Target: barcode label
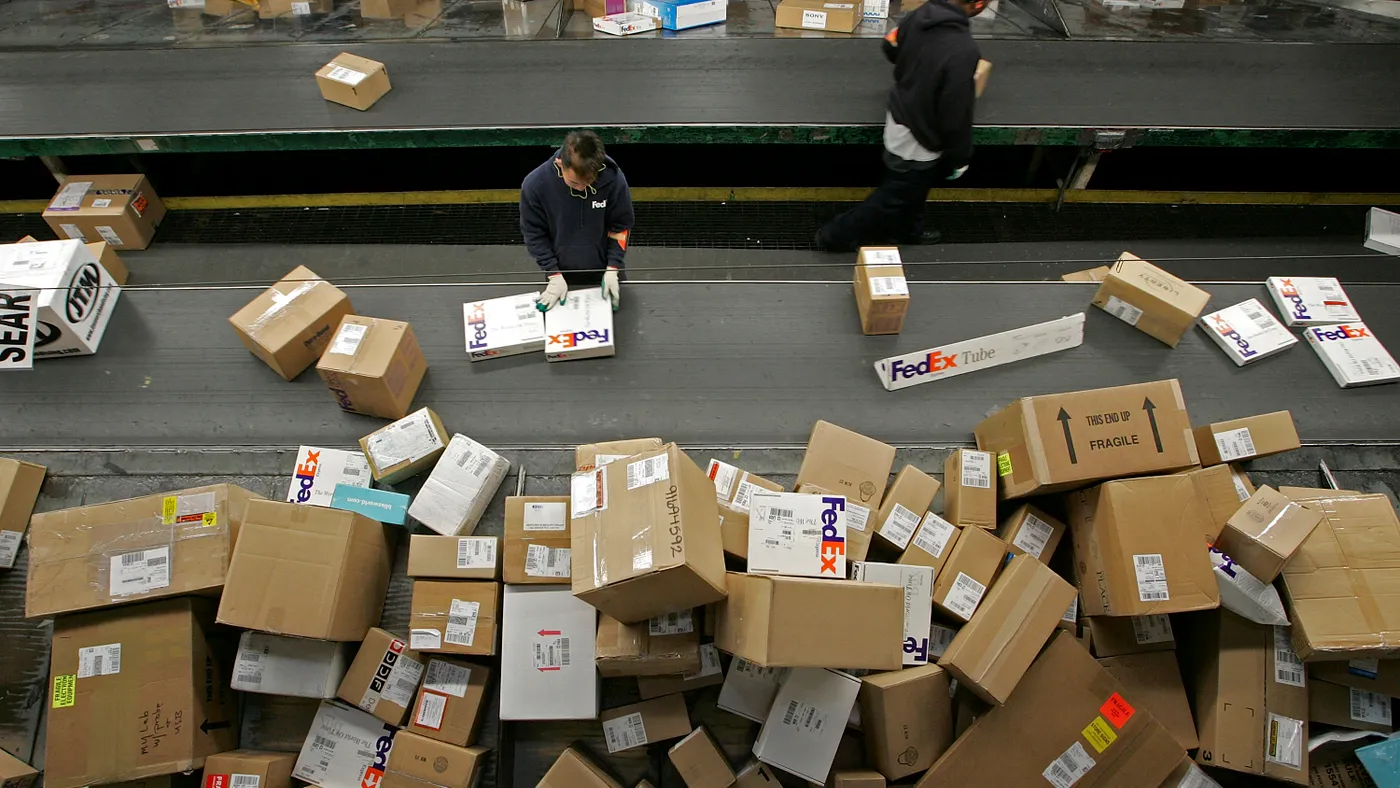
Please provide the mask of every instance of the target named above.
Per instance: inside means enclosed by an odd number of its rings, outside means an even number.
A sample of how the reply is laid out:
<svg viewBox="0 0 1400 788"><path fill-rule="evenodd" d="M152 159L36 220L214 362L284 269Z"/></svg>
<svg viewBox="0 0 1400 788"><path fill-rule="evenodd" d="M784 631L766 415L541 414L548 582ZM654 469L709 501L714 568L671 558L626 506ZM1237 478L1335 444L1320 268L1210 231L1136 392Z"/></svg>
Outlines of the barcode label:
<svg viewBox="0 0 1400 788"><path fill-rule="evenodd" d="M929 512L925 516L914 541L915 546L936 558L940 558L955 533L955 527L934 513Z"/></svg>
<svg viewBox="0 0 1400 788"><path fill-rule="evenodd" d="M79 665L77 679L119 674L121 670L121 654L122 648L120 643L78 649Z"/></svg>
<svg viewBox="0 0 1400 788"><path fill-rule="evenodd" d="M753 494L758 489L762 489L748 480L748 475L746 472L739 483L733 501L728 505L737 512L749 513Z"/></svg>
<svg viewBox="0 0 1400 788"><path fill-rule="evenodd" d="M699 653L701 665L698 671L682 675L682 679L686 681L703 678L721 673L721 665L717 648L712 644L705 644L700 646Z"/></svg>
<svg viewBox="0 0 1400 788"><path fill-rule="evenodd" d="M1055 788L1070 788L1092 769L1096 764L1079 742L1075 742L1061 755L1049 764L1042 774Z"/></svg>
<svg viewBox="0 0 1400 788"><path fill-rule="evenodd" d="M902 276L894 276L892 277L870 277L871 293L875 296L885 296L910 295L906 278Z"/></svg>
<svg viewBox="0 0 1400 788"><path fill-rule="evenodd" d="M597 469L576 473L571 478L571 516L576 519L584 517L598 510L606 510L606 468L600 465Z"/></svg>
<svg viewBox="0 0 1400 788"><path fill-rule="evenodd" d="M1109 296L1106 303L1103 307L1105 311L1126 323L1135 327L1143 314L1143 310L1131 305L1115 296Z"/></svg>
<svg viewBox="0 0 1400 788"><path fill-rule="evenodd" d="M16 557L23 534L16 531L0 530L0 568L12 568Z"/></svg>
<svg viewBox="0 0 1400 788"><path fill-rule="evenodd" d="M527 547L525 572L527 576L538 577L567 578L571 576L571 548L550 548L542 545L532 544Z"/></svg>
<svg viewBox="0 0 1400 788"><path fill-rule="evenodd" d="M1016 546L1035 558L1040 559L1054 532L1053 526L1028 511L1012 543Z"/></svg>
<svg viewBox="0 0 1400 788"><path fill-rule="evenodd" d="M114 556L110 560L109 594L112 598L150 592L169 586L169 547L161 547Z"/></svg>
<svg viewBox="0 0 1400 788"><path fill-rule="evenodd" d="M627 490L631 490L669 479L669 455L662 454L647 459L627 464Z"/></svg>
<svg viewBox="0 0 1400 788"><path fill-rule="evenodd" d="M358 86L368 75L365 73L344 67L339 65L334 65L326 75L327 78L351 86ZM309 4L300 4L306 6L306 14L310 14ZM299 4L293 3L294 6Z"/></svg>
<svg viewBox="0 0 1400 788"><path fill-rule="evenodd" d="M714 484L717 498L719 502L727 504L733 491L734 484L740 473L739 469L734 466L712 459L707 470L707 474Z"/></svg>
<svg viewBox="0 0 1400 788"><path fill-rule="evenodd" d="M1275 682L1301 688L1305 686L1305 673L1303 665L1292 644L1290 630L1287 626L1273 626L1274 644Z"/></svg>
<svg viewBox="0 0 1400 788"><path fill-rule="evenodd" d="M1062 616L1062 620L1072 624L1077 623L1079 606L1079 598L1076 594L1066 611Z"/></svg>
<svg viewBox="0 0 1400 788"><path fill-rule="evenodd" d="M1370 679L1376 679L1379 673L1380 663L1378 659L1371 658L1369 659L1356 659L1348 661L1348 673Z"/></svg>
<svg viewBox="0 0 1400 788"><path fill-rule="evenodd" d="M444 695L435 691L424 689L419 695L417 711L414 720L415 725L437 731L441 730L442 722L449 699Z"/></svg>
<svg viewBox="0 0 1400 788"><path fill-rule="evenodd" d="M533 667L537 669L556 669L571 666L570 638L561 636L544 636L536 638L533 644Z"/></svg>
<svg viewBox="0 0 1400 788"><path fill-rule="evenodd" d="M438 629L411 629L410 634L410 647L415 651L436 650L441 649L442 641L442 634Z"/></svg>
<svg viewBox="0 0 1400 788"><path fill-rule="evenodd" d="M610 720L604 721L603 725L607 749L610 754L641 746L648 743L646 731L641 712L635 712Z"/></svg>
<svg viewBox="0 0 1400 788"><path fill-rule="evenodd" d="M391 650L384 656L397 655L397 659L383 687L378 693L379 697L406 709L410 708L424 670L423 663L404 657L401 651L396 652ZM400 651L404 644L402 640L395 640Z"/></svg>
<svg viewBox="0 0 1400 788"><path fill-rule="evenodd" d="M943 656L957 634L956 630L936 624L931 624L929 635L929 654L930 660Z"/></svg>
<svg viewBox="0 0 1400 788"><path fill-rule="evenodd" d="M1164 601L1170 599L1164 564L1161 554L1138 554L1133 556L1140 602Z"/></svg>
<svg viewBox="0 0 1400 788"><path fill-rule="evenodd" d="M1257 452L1248 427L1216 433L1214 437L1217 448L1222 461L1227 462L1249 458L1255 456Z"/></svg>
<svg viewBox="0 0 1400 788"><path fill-rule="evenodd" d="M1355 721L1379 725L1388 726L1392 724L1391 700L1389 696L1360 689L1350 688L1350 718Z"/></svg>
<svg viewBox="0 0 1400 788"><path fill-rule="evenodd" d="M768 508L768 521L781 520L792 523L795 519L795 513L793 509L787 508Z"/></svg>
<svg viewBox="0 0 1400 788"><path fill-rule="evenodd" d="M80 209L83 199L93 186L93 182L69 182L64 185L55 196L49 205L48 211L75 211Z"/></svg>
<svg viewBox="0 0 1400 788"><path fill-rule="evenodd" d="M649 636L661 636L690 633L694 631L693 622L693 612L688 609L649 619Z"/></svg>
<svg viewBox="0 0 1400 788"><path fill-rule="evenodd" d="M496 551L497 543L495 537L470 537L458 539L457 560L457 569L486 568L495 568L497 561Z"/></svg>
<svg viewBox="0 0 1400 788"><path fill-rule="evenodd" d="M965 620L970 620L975 612L986 589L985 585L972 578L964 573L960 572L945 597L943 605L948 611Z"/></svg>
<svg viewBox="0 0 1400 788"><path fill-rule="evenodd" d="M1301 769L1301 758L1304 746L1302 721L1270 713L1266 735L1266 760L1296 769Z"/></svg>
<svg viewBox="0 0 1400 788"><path fill-rule="evenodd" d="M452 599L444 641L451 644L469 647L473 645L480 605L480 602Z"/></svg>
<svg viewBox="0 0 1400 788"><path fill-rule="evenodd" d="M816 706L797 700L790 700L784 712L782 724L810 736L819 737L828 727L828 715Z"/></svg>
<svg viewBox="0 0 1400 788"><path fill-rule="evenodd" d="M260 776L253 774L230 774L230 784L231 788L260 788Z"/></svg>
<svg viewBox="0 0 1400 788"><path fill-rule="evenodd" d="M1246 501L1251 497L1251 493L1246 486L1240 473L1232 467L1230 469L1231 477L1237 496L1238 500L1242 502Z"/></svg>
<svg viewBox="0 0 1400 788"><path fill-rule="evenodd" d="M1163 642L1171 642L1175 639L1169 616L1162 614L1157 615L1135 616L1130 618L1136 643L1140 645L1145 645Z"/></svg>
<svg viewBox="0 0 1400 788"><path fill-rule="evenodd" d="M920 516L897 502L879 530L879 534L902 550L907 548L909 542L920 522Z"/></svg>
<svg viewBox="0 0 1400 788"><path fill-rule="evenodd" d="M351 323L342 323L333 341L329 352L333 354L353 356L357 351L369 329L367 325Z"/></svg>
<svg viewBox="0 0 1400 788"><path fill-rule="evenodd" d="M853 503L848 498L846 502L845 519L848 530L866 531L870 515L870 510L866 507Z"/></svg>
<svg viewBox="0 0 1400 788"><path fill-rule="evenodd" d="M471 672L470 668L456 665L439 659L431 659L428 664L423 686L426 689L457 697L464 697L470 681Z"/></svg>
<svg viewBox="0 0 1400 788"><path fill-rule="evenodd" d="M566 531L568 517L565 503L560 502L536 502L524 504L523 531Z"/></svg>
<svg viewBox="0 0 1400 788"><path fill-rule="evenodd" d="M991 478L992 456L989 452L962 450L961 455L962 461L961 486L986 489L991 489Z"/></svg>

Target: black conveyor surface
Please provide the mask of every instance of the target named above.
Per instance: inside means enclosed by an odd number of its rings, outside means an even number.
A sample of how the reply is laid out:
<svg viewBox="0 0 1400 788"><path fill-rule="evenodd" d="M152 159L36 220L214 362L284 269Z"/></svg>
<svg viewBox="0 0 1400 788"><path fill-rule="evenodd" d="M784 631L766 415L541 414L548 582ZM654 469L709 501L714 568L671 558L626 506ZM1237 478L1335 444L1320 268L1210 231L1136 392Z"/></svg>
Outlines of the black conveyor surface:
<svg viewBox="0 0 1400 788"><path fill-rule="evenodd" d="M342 49L337 45L147 50L78 50L0 53L0 137L45 138L81 135L206 134L268 130L290 131L603 126L842 126L880 124L890 68L871 39L732 39L715 40L557 41L442 43L404 42L362 44L355 53L387 63L395 89L367 114L322 101L312 74ZM1400 129L1400 103L1393 99L1394 76L1400 73L1400 46L1384 45L981 40L983 55L996 63L993 85L978 107L978 124L1001 127L1277 129Z"/></svg>
<svg viewBox="0 0 1400 788"><path fill-rule="evenodd" d="M539 354L470 364L464 353L462 301L538 288L536 277L521 275L517 285L376 286L348 289L358 314L410 320L431 364L417 403L435 408L450 428L493 446L562 446L608 438L656 433L691 446L783 446L803 443L815 419L827 419L899 445L964 443L980 418L1018 396L1179 377L1194 421L1201 423L1280 409L1292 409L1305 442L1400 442L1400 399L1394 386L1342 391L1305 344L1246 369L1238 369L1195 328L1172 350L1089 305L1092 286L1055 283L914 283L912 310L900 337L861 337L849 284L839 280L783 283L640 281L626 285L624 310L617 316L617 358L547 364ZM133 290L123 293L99 355L40 362L32 374L8 374L0 384L0 411L6 415L0 450L73 446L187 447L349 445L384 422L342 413L314 371L287 384L242 348L225 319L255 294L254 290ZM891 393L881 389L871 365L880 358L1042 321L1086 310L1086 343L1075 350ZM284 269L300 262L330 278L414 272L390 247L315 247L297 247L294 262L281 250L242 247L259 271L280 250ZM1400 312L1393 308L1397 285L1359 283L1348 290L1377 336L1400 343ZM145 270L140 255L130 256L138 281L161 281L174 261L210 270L201 246L162 248ZM1210 284L1214 306L1267 295L1262 284ZM521 249L505 247L475 254L477 264L520 270ZM223 264L218 274L235 280L250 270ZM457 251L439 246L431 252L450 260Z"/></svg>

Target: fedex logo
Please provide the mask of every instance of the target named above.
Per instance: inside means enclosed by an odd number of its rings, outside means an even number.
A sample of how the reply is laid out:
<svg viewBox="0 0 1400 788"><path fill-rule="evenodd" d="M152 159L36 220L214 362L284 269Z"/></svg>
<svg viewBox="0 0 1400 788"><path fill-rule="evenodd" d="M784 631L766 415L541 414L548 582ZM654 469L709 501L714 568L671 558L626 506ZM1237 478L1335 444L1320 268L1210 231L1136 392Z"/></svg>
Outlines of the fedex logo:
<svg viewBox="0 0 1400 788"><path fill-rule="evenodd" d="M396 729L385 723L383 734L376 740L374 758L371 764L367 766L361 780L361 788L378 788L382 779L387 763L387 759L393 743L393 737Z"/></svg>
<svg viewBox="0 0 1400 788"><path fill-rule="evenodd" d="M308 451L306 461L297 467L293 478L299 483L300 487L297 491L296 496L297 503L305 503L310 500L311 494L319 468L319 451Z"/></svg>
<svg viewBox="0 0 1400 788"><path fill-rule="evenodd" d="M1369 329L1365 327L1356 327L1348 325L1341 325L1323 328L1314 328L1310 330L1319 341L1339 340L1369 337Z"/></svg>
<svg viewBox="0 0 1400 788"><path fill-rule="evenodd" d="M487 339L486 315L483 301L471 305L472 312L468 315L466 322L468 329L471 334L468 341L468 351L477 351L486 347ZM479 357L476 352L472 352L472 357Z"/></svg>
<svg viewBox="0 0 1400 788"><path fill-rule="evenodd" d="M839 536L835 525L839 517L839 512L845 511L845 499L841 497L824 497L821 501L827 506L821 513L820 518L822 522L821 541L819 556L821 560L820 573L830 573L839 577L836 565L837 556L844 556L846 551L844 536Z"/></svg>
<svg viewBox="0 0 1400 788"><path fill-rule="evenodd" d="M1221 336L1234 342L1237 346L1243 359L1257 355L1257 351L1252 350L1249 342L1220 315L1215 315L1211 318L1214 323L1214 328Z"/></svg>
<svg viewBox="0 0 1400 788"><path fill-rule="evenodd" d="M561 348L573 348L589 340L596 340L605 343L609 341L609 330L605 329L601 330L592 330L554 335L549 336L548 345L557 345Z"/></svg>
<svg viewBox="0 0 1400 788"><path fill-rule="evenodd" d="M1282 297L1291 302L1293 317L1299 320L1308 320L1312 319L1308 311L1307 306L1298 289L1291 279L1280 279L1279 293Z"/></svg>
<svg viewBox="0 0 1400 788"><path fill-rule="evenodd" d="M918 638L910 636L905 638L903 646L903 653L913 655L922 663L928 663L928 655L929 639L926 637L922 638Z"/></svg>
<svg viewBox="0 0 1400 788"><path fill-rule="evenodd" d="M952 368L957 366L957 360L955 356L943 356L941 350L935 350L930 352L924 360L916 364L910 365L899 359L892 361L890 368L890 376L891 382L900 378L910 378Z"/></svg>

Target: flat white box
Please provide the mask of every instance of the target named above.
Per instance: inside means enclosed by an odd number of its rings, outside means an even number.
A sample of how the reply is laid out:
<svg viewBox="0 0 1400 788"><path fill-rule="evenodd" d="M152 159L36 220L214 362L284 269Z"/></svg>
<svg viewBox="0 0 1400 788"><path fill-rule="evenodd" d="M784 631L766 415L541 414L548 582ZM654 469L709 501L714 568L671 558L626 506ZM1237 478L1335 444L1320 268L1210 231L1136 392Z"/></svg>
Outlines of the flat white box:
<svg viewBox="0 0 1400 788"><path fill-rule="evenodd" d="M845 548L847 531L844 496L770 492L765 490L755 490L751 499L747 568L748 573L838 579L846 578Z"/></svg>
<svg viewBox="0 0 1400 788"><path fill-rule="evenodd" d="M820 785L825 784L843 734L855 704L861 684L859 679L835 670L812 668L794 668L781 686L753 747L753 753L759 760Z"/></svg>
<svg viewBox="0 0 1400 788"><path fill-rule="evenodd" d="M613 315L610 302L602 296L599 287L590 287L569 292L566 301L545 313L546 344L545 351L547 361L562 361L614 356L616 349L613 334Z"/></svg>
<svg viewBox="0 0 1400 788"><path fill-rule="evenodd" d="M455 433L407 511L410 516L437 533L447 536L471 535L509 470L509 462L498 454L464 435Z"/></svg>
<svg viewBox="0 0 1400 788"><path fill-rule="evenodd" d="M765 721L771 709L780 685L790 672L789 668L760 666L740 657L735 657L731 663L717 701L718 708L760 723Z"/></svg>
<svg viewBox="0 0 1400 788"><path fill-rule="evenodd" d="M274 695L324 699L334 698L353 658L354 643L341 643L250 631L244 631L240 637L231 684L232 689Z"/></svg>
<svg viewBox="0 0 1400 788"><path fill-rule="evenodd" d="M624 36L656 30L660 27L659 19L639 13L626 12L624 13L594 18L593 27L597 31L617 36Z"/></svg>
<svg viewBox="0 0 1400 788"><path fill-rule="evenodd" d="M1256 299L1251 298L1245 301L1206 315L1199 319L1200 326L1237 366L1242 366L1279 353L1297 344L1299 340Z"/></svg>
<svg viewBox="0 0 1400 788"><path fill-rule="evenodd" d="M1392 255L1400 255L1400 214L1374 207L1368 212L1366 224L1366 234L1367 240L1363 243L1366 248Z"/></svg>
<svg viewBox="0 0 1400 788"><path fill-rule="evenodd" d="M1291 327L1340 324L1360 321L1360 317L1342 287L1338 279L1329 277L1269 277L1266 281L1266 286L1282 315L1286 325Z"/></svg>
<svg viewBox="0 0 1400 788"><path fill-rule="evenodd" d="M598 718L599 678L595 667L597 618L596 609L574 597L570 587L508 585L503 589L500 718L504 720L573 720Z"/></svg>
<svg viewBox="0 0 1400 788"><path fill-rule="evenodd" d="M1383 384L1400 380L1400 367L1382 344L1362 322L1343 325L1311 327L1303 334L1339 385L1344 388Z"/></svg>
<svg viewBox="0 0 1400 788"><path fill-rule="evenodd" d="M1083 342L1084 312L1026 327L877 361L874 366L884 388L891 391L1077 347Z"/></svg>
<svg viewBox="0 0 1400 788"><path fill-rule="evenodd" d="M92 354L97 352L122 290L80 240L0 244L0 290L33 290L36 319L33 357L37 359Z"/></svg>
<svg viewBox="0 0 1400 788"><path fill-rule="evenodd" d="M335 701L323 701L302 747L293 772L293 777L323 788L361 788L365 785L376 785L383 775L392 747L396 728L363 711Z"/></svg>
<svg viewBox="0 0 1400 788"><path fill-rule="evenodd" d="M904 589L904 637L903 642L904 666L929 664L929 646L930 624L932 617L934 571L932 567L869 562L852 562L851 579L855 581L899 586Z"/></svg>
<svg viewBox="0 0 1400 788"><path fill-rule="evenodd" d="M463 304L466 350L471 361L543 351L545 343L544 315L537 307L538 292L465 303Z"/></svg>
<svg viewBox="0 0 1400 788"><path fill-rule="evenodd" d="M889 14L890 3L889 0L865 0L863 7L863 19L886 19Z"/></svg>
<svg viewBox="0 0 1400 788"><path fill-rule="evenodd" d="M371 474L368 461L362 452L327 449L301 445L286 499L287 502L329 507L333 498L335 487L340 484L366 488L371 487Z"/></svg>

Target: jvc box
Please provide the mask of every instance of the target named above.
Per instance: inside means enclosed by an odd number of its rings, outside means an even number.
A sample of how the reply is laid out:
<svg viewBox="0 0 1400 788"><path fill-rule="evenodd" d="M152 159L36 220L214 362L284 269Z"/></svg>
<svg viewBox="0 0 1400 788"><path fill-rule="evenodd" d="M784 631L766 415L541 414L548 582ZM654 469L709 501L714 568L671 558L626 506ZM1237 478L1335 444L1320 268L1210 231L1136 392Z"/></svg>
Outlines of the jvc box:
<svg viewBox="0 0 1400 788"><path fill-rule="evenodd" d="M1400 366L1365 324L1359 323L1309 328L1304 335L1339 385L1346 388L1395 382L1400 379Z"/></svg>
<svg viewBox="0 0 1400 788"><path fill-rule="evenodd" d="M464 314L466 351L471 361L542 351L545 346L545 319L536 306L537 292L468 303L463 305Z"/></svg>
<svg viewBox="0 0 1400 788"><path fill-rule="evenodd" d="M346 485L364 488L370 487L371 481L369 464L362 452L354 452L305 446L301 446L286 498L287 502L330 507L337 485Z"/></svg>
<svg viewBox="0 0 1400 788"><path fill-rule="evenodd" d="M1239 367L1279 353L1297 344L1298 340L1256 299L1250 299L1203 316L1199 322L1202 329L1226 354Z"/></svg>
<svg viewBox="0 0 1400 788"><path fill-rule="evenodd" d="M842 496L755 491L752 496L748 554L748 571L753 574L773 574L838 579L846 578L846 499Z"/></svg>
<svg viewBox="0 0 1400 788"><path fill-rule="evenodd" d="M1073 315L1022 328L885 359L875 362L875 369L885 390L892 391L1051 353L1078 347L1083 341L1084 313Z"/></svg>
<svg viewBox="0 0 1400 788"><path fill-rule="evenodd" d="M1271 277L1266 280L1266 286L1284 318L1284 322L1290 327L1339 324L1359 321L1360 317L1337 279L1328 277Z"/></svg>
<svg viewBox="0 0 1400 788"><path fill-rule="evenodd" d="M0 297L0 316L25 315L13 333L24 334L17 345L2 345L4 356L0 362L12 361L13 350L33 348L32 357L37 359L96 354L121 292L120 287L80 240L0 245L0 291L7 293ZM12 328L8 320L0 325L9 336Z"/></svg>
<svg viewBox="0 0 1400 788"><path fill-rule="evenodd" d="M614 356L616 350L613 335L613 316L610 303L596 287L569 292L567 300L545 313L546 346L545 351L547 361L562 361Z"/></svg>

